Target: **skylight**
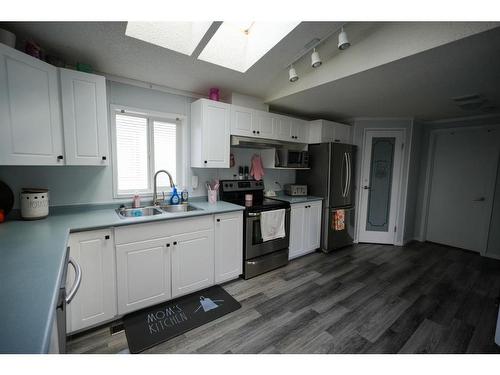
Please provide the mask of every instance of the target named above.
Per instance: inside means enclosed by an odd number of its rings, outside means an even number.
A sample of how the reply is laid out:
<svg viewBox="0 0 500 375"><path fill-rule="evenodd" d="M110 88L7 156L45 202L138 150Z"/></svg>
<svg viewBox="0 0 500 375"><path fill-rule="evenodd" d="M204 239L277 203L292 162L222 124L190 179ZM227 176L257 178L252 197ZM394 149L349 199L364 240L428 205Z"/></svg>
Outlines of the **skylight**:
<svg viewBox="0 0 500 375"><path fill-rule="evenodd" d="M241 72L245 72L259 60L280 41L297 26L300 22L241 22L237 23L229 22L223 22L201 53L198 58L202 60Z"/></svg>
<svg viewBox="0 0 500 375"><path fill-rule="evenodd" d="M202 51L198 57L198 59L234 70L241 72L245 72L251 67L297 26L300 22L266 22L245 21L241 22L223 22L205 46L201 45ZM192 55L211 26L213 22L128 22L125 34L131 37L188 55Z"/></svg>
<svg viewBox="0 0 500 375"><path fill-rule="evenodd" d="M138 39L172 50L188 55L191 55L202 39L213 22L128 22L125 35Z"/></svg>

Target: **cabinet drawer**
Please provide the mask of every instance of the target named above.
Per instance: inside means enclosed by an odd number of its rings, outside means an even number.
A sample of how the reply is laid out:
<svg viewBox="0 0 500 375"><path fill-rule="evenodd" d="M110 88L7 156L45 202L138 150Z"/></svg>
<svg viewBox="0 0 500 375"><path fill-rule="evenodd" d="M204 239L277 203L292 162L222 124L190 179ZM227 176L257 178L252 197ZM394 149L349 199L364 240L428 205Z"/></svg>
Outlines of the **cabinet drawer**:
<svg viewBox="0 0 500 375"><path fill-rule="evenodd" d="M213 229L213 220L212 215L207 215L190 218L166 220L165 221L144 223L142 224L129 225L115 228L115 242L117 245L165 237L199 231Z"/></svg>

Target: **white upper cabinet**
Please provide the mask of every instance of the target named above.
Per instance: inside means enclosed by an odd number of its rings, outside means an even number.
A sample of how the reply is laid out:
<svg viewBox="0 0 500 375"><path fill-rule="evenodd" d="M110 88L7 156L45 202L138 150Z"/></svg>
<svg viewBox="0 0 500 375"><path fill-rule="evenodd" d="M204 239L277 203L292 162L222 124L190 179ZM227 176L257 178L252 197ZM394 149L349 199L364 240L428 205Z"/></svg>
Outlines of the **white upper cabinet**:
<svg viewBox="0 0 500 375"><path fill-rule="evenodd" d="M275 134L273 118L271 114L267 112L261 111L254 111L253 116L253 121L252 132L254 132L253 136L262 138L273 139L275 138Z"/></svg>
<svg viewBox="0 0 500 375"><path fill-rule="evenodd" d="M59 101L58 78L57 68L53 66L0 43L0 165L63 165L63 136Z"/></svg>
<svg viewBox="0 0 500 375"><path fill-rule="evenodd" d="M298 119L291 119L291 129L292 141L300 143L307 143L308 141L308 126L306 121Z"/></svg>
<svg viewBox="0 0 500 375"><path fill-rule="evenodd" d="M108 121L106 99L106 86L104 77L92 74L65 69L60 69L60 78L64 134L66 165L108 165L109 161L108 140Z"/></svg>
<svg viewBox="0 0 500 375"><path fill-rule="evenodd" d="M309 139L308 143L323 143L328 142L351 143L351 126L335 122L324 120L317 120L309 122Z"/></svg>
<svg viewBox="0 0 500 375"><path fill-rule="evenodd" d="M234 105L231 105L231 134L241 136L254 136L253 119L254 110L247 108Z"/></svg>
<svg viewBox="0 0 500 375"><path fill-rule="evenodd" d="M230 141L231 105L225 103L204 99L199 99L191 104L191 167L219 168L229 168Z"/></svg>
<svg viewBox="0 0 500 375"><path fill-rule="evenodd" d="M291 118L279 115L275 115L273 118L274 124L275 130L276 128L276 133L277 139L288 142L292 142L293 141L292 132L292 125Z"/></svg>

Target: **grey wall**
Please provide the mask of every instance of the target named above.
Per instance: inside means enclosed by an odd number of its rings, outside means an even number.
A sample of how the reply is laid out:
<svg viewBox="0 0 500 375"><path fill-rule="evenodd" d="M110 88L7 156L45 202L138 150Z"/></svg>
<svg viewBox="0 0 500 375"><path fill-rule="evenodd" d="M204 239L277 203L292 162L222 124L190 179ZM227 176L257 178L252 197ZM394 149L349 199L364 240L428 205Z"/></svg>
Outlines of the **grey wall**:
<svg viewBox="0 0 500 375"><path fill-rule="evenodd" d="M495 194L493 204L492 215L490 224L490 228L488 240L488 244L487 248L486 255L500 259L500 161L499 161L497 173L497 178L496 183Z"/></svg>
<svg viewBox="0 0 500 375"><path fill-rule="evenodd" d="M368 119L362 118L357 119L353 119L353 144L358 146L356 169L355 175L356 177L355 189L356 203L356 215L360 215L359 196L359 188L361 177L361 167L363 155L363 146L365 130L372 129L392 129L401 128L406 130L405 149L403 154L402 169L403 173L402 182L400 190L400 214L398 218L397 225L398 229L396 235L395 244L399 245L403 245L403 237L405 230L406 202L409 169L410 151L409 143L411 145L413 123L413 119L394 119L372 118ZM358 231L356 228L356 241Z"/></svg>
<svg viewBox="0 0 500 375"><path fill-rule="evenodd" d="M42 187L50 189L50 202L51 206L97 203L108 203L126 201L131 199L120 200L113 198L113 182L112 161L110 155L110 167L54 166L0 166L0 179L9 185L15 194L16 200L21 188L26 187ZM141 88L121 83L107 81L108 102L114 104L188 116L188 128L189 122L190 103L195 99L187 97L150 89ZM187 174L185 180L192 196L206 196L205 181L217 178L232 178L233 174L237 173L237 169L200 169L186 168ZM276 188L273 182L278 181L282 183L295 182L295 171L282 171L266 170L264 181L267 188ZM251 156L259 150L237 150L232 150L236 158L236 165L250 165ZM197 175L199 179L199 188L194 190L190 187L191 175ZM189 148L189 133L187 144ZM188 149L186 154L190 154ZM18 208L17 201L15 207Z"/></svg>

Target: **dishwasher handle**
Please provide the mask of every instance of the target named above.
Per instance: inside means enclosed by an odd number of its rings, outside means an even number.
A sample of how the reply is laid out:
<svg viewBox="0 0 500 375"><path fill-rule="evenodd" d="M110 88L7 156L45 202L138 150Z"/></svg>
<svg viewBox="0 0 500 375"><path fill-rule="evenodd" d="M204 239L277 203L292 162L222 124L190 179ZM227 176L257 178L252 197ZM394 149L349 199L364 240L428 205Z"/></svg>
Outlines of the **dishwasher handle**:
<svg viewBox="0 0 500 375"><path fill-rule="evenodd" d="M80 286L82 277L82 273L80 265L72 258L70 257L68 261L68 265L69 264L74 268L75 272L75 280L73 285L68 293L66 297L66 302L67 304L71 303L71 302L76 294Z"/></svg>

